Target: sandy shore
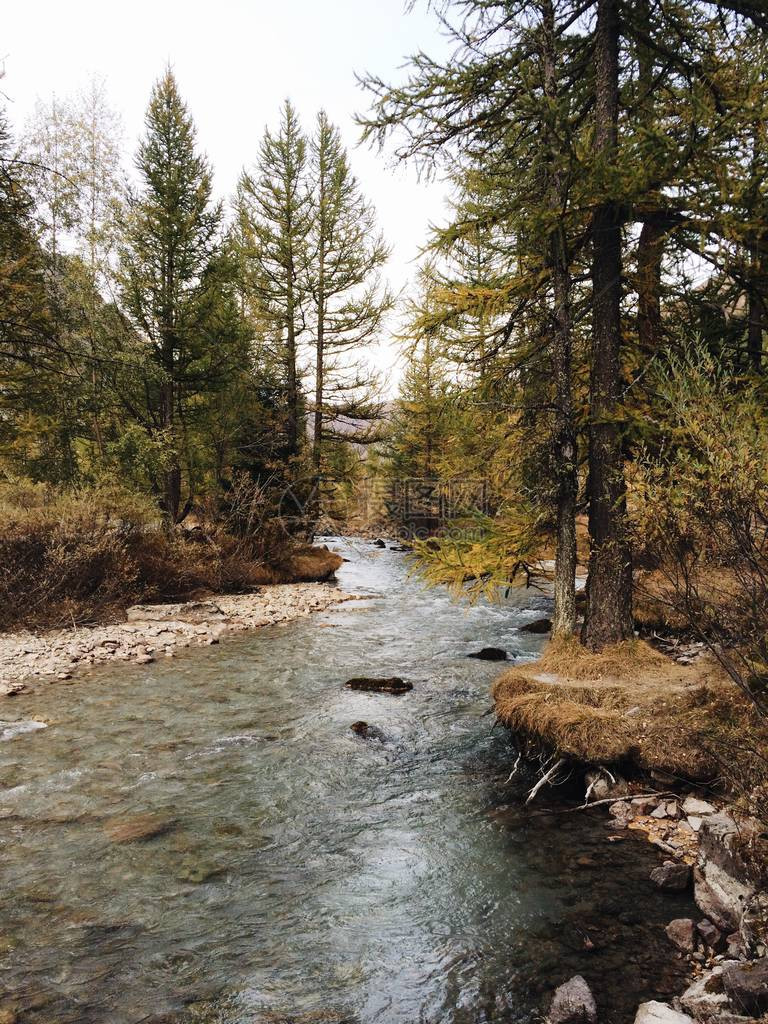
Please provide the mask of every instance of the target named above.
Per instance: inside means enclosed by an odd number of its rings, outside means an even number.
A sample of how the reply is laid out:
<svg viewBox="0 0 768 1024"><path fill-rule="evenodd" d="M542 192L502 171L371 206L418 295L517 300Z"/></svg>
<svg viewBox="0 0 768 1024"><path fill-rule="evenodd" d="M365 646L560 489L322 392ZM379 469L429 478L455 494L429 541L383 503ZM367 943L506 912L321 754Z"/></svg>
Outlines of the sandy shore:
<svg viewBox="0 0 768 1024"><path fill-rule="evenodd" d="M147 665L159 657L172 657L180 648L217 643L223 638L259 627L301 618L352 598L335 586L317 582L266 586L253 594L217 596L204 601L159 605L137 605L127 610L125 623L63 629L34 633L26 632L0 634L0 698L21 692L37 680L71 680L77 672L97 664L119 660Z"/></svg>

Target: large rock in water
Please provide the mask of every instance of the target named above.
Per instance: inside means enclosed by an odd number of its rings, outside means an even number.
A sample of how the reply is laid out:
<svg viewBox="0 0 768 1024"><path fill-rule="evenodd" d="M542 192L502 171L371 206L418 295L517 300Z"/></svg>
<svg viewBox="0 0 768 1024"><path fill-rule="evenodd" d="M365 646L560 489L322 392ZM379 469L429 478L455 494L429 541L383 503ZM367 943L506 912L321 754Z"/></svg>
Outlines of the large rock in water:
<svg viewBox="0 0 768 1024"><path fill-rule="evenodd" d="M413 684L399 677L379 678L357 677L346 681L345 686L353 690L401 695L413 690Z"/></svg>
<svg viewBox="0 0 768 1024"><path fill-rule="evenodd" d="M548 618L540 618L520 627L520 632L538 635L544 635L552 631L552 620Z"/></svg>
<svg viewBox="0 0 768 1024"><path fill-rule="evenodd" d="M548 1018L551 1024L597 1024L597 1007L593 996L585 979L581 975L576 975L556 990L551 1003Z"/></svg>
<svg viewBox="0 0 768 1024"><path fill-rule="evenodd" d="M691 1017L675 1010L668 1004L656 1001L649 1001L639 1005L636 1015L634 1024L694 1024Z"/></svg>
<svg viewBox="0 0 768 1024"><path fill-rule="evenodd" d="M502 649L493 647L486 647L477 652L468 655L469 658L488 661L506 661L508 656L506 651Z"/></svg>

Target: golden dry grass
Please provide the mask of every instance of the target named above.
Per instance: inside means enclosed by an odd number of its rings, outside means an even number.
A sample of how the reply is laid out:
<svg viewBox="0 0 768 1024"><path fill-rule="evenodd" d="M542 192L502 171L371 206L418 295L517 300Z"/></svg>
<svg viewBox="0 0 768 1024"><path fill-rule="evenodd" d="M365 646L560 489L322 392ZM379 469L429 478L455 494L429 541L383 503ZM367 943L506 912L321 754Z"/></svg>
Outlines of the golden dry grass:
<svg viewBox="0 0 768 1024"><path fill-rule="evenodd" d="M498 679L493 690L498 717L508 728L545 749L582 762L630 766L644 770L655 769L690 780L711 781L722 775L723 757L737 757L738 738L761 726L750 706L713 660L702 658L693 666L681 666L638 639L597 654L585 650L575 641L550 645L539 662L513 668Z"/></svg>

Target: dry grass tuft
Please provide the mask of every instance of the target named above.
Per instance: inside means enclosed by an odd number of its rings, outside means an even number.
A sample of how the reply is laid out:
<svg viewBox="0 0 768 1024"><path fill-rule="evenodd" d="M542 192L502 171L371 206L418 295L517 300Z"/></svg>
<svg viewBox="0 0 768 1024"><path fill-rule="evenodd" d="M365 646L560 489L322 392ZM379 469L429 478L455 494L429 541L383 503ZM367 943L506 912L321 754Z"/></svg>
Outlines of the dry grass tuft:
<svg viewBox="0 0 768 1024"><path fill-rule="evenodd" d="M735 759L742 758L745 777L752 777L765 767L754 762L763 741L745 743L745 737L763 737L764 726L751 705L736 689L713 660L701 659L693 666L682 666L637 639L597 654L585 650L576 642L550 645L539 662L513 668L498 679L493 690L498 719L510 729L548 751L586 763L610 764L644 770L656 769L681 778L711 782L723 778L726 764L732 767Z"/></svg>

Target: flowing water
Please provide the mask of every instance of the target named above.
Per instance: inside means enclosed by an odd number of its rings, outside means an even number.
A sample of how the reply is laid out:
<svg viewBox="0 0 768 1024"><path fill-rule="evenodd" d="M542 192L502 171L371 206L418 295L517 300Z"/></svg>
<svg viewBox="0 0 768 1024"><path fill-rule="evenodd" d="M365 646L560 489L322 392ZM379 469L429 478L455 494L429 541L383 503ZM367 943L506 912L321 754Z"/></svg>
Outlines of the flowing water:
<svg viewBox="0 0 768 1024"><path fill-rule="evenodd" d="M57 1023L217 1020L226 1023L326 1020L386 1024L529 1021L553 987L579 972L594 986L604 1022L629 1020L640 997L663 997L678 985L681 969L663 935L663 924L690 911L687 898L655 894L647 878L657 854L633 836L609 844L603 817L523 811L509 775L513 754L508 737L492 726L488 689L500 667L465 657L481 646L500 646L519 659L535 658L542 639L518 631L549 608L549 599L533 590L515 590L500 605L465 608L409 579L402 554L346 544L340 586L365 598L309 619L272 627L150 666L103 666L70 686L50 685L5 705L0 761L0 1021ZM352 675L402 675L415 687L404 697L350 692L341 684ZM158 834L143 841L119 842L121 826L145 814ZM348 727L358 719L380 727L386 742L360 739ZM47 721L37 732L23 723Z"/></svg>

